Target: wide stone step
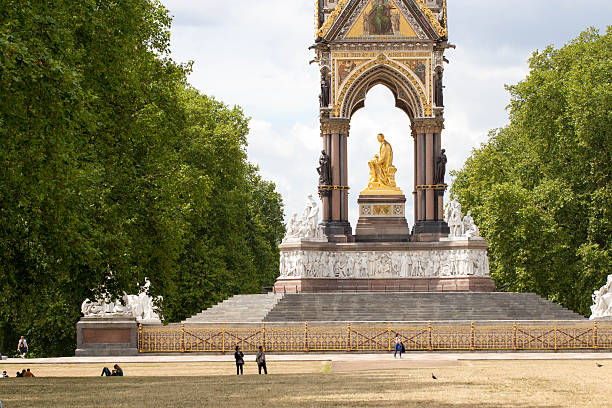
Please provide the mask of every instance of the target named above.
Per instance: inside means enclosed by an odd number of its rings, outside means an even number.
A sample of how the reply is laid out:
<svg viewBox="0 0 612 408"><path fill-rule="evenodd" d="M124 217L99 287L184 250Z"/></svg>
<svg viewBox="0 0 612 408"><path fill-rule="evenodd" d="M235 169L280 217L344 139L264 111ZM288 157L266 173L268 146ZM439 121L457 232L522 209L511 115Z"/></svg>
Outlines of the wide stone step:
<svg viewBox="0 0 612 408"><path fill-rule="evenodd" d="M377 321L470 320L583 320L582 316L533 294L518 293L361 293L287 294L266 317L264 321Z"/></svg>

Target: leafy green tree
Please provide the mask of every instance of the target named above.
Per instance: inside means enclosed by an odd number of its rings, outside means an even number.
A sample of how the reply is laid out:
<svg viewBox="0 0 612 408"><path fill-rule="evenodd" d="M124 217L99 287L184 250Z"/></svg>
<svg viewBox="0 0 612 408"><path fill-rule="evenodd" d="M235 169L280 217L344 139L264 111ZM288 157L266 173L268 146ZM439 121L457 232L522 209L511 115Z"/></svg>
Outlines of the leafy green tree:
<svg viewBox="0 0 612 408"><path fill-rule="evenodd" d="M604 36L591 28L561 49L550 47L541 52L535 52L530 60L530 73L525 80L508 88L511 95L510 124L504 128L492 131L488 142L474 151L461 170L453 174L456 178L452 188L467 209L471 209L484 235L490 241L491 274L497 285L508 290L536 292L588 316L592 290L601 286L612 269L612 117L609 110L612 105L612 30L610 26Z"/></svg>
<svg viewBox="0 0 612 408"><path fill-rule="evenodd" d="M282 204L272 185L262 180L248 162L245 149L249 122L238 108L230 109L188 87L186 77L190 66L177 64L169 58L170 16L157 0L103 0L61 1L8 0L0 3L0 297L0 337L8 339L26 335L33 355L70 355L75 349L75 325L80 317L80 303L104 290L114 296L135 292L146 276L152 281L152 296L164 295L163 313L170 319L179 319L234 293L258 291L261 285L274 282L276 242L282 234Z"/></svg>

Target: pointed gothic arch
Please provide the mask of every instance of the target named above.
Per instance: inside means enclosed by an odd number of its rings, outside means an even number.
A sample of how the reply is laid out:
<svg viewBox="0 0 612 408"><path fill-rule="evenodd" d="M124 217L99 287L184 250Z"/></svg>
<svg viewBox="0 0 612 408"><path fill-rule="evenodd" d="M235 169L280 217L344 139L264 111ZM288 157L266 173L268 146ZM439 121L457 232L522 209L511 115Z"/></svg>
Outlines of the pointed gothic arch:
<svg viewBox="0 0 612 408"><path fill-rule="evenodd" d="M395 98L395 106L405 112L412 121L415 118L424 116L425 108L423 101L424 92L416 82L415 78L410 78L406 76L406 72L410 75L415 75L409 71L402 71L400 65L392 61L387 60L382 64L376 64L360 73L356 74L354 79L348 82L341 92L340 111L340 117L347 118L351 118L355 112L365 106L365 99L367 94L370 89L379 84L383 85L389 89Z"/></svg>

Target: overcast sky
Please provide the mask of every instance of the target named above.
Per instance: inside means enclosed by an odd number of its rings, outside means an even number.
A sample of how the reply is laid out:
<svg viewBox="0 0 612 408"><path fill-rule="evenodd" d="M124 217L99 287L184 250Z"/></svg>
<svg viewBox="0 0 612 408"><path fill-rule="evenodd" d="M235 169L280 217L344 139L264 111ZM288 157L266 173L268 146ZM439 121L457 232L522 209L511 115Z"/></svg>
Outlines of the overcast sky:
<svg viewBox="0 0 612 408"><path fill-rule="evenodd" d="M172 57L180 62L193 61L193 72L190 77L191 84L201 91L231 106L238 104L251 119L248 152L250 161L258 165L263 176L275 183L284 200L286 216L303 211L307 194L316 194L317 176L315 169L321 145L318 120L318 67L307 63L315 56L308 48L314 41L314 0L161 0L174 17L172 32ZM488 130L506 125L509 97L503 85L513 84L524 78L528 71L527 61L533 51L551 44L559 48L590 26L605 30L606 24L612 24L612 0L448 0L449 40L458 47L445 53L450 62L445 68L445 127L441 141L447 152L449 169L459 169L473 148L486 141ZM350 220L354 229L357 217L356 198L368 182L367 162L377 151L376 133L382 132L393 146L398 185L407 196L408 223L412 226L413 150L408 117L395 107L391 92L380 84L368 93L365 106L352 117L348 151L350 196Z"/></svg>

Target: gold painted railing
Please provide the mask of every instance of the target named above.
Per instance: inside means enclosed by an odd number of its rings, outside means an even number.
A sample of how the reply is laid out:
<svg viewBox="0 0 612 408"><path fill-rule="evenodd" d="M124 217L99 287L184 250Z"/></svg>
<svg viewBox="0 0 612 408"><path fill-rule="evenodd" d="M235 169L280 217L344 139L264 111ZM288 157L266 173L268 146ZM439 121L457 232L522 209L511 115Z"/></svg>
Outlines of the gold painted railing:
<svg viewBox="0 0 612 408"><path fill-rule="evenodd" d="M335 326L312 326L307 324L289 327L264 325L248 328L220 327L193 327L182 325L162 327L138 327L138 349L142 353L205 352L232 352L237 344L244 352L255 352L261 344L267 352L393 351L396 333L400 336L407 351L515 350L583 350L612 349L612 325L599 327L597 322L588 325L540 326L516 323L506 326L472 324L468 325L449 326L430 323L410 326L392 325L371 327L349 323Z"/></svg>

